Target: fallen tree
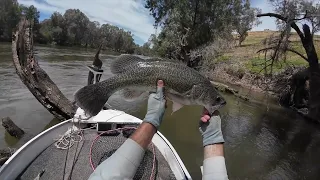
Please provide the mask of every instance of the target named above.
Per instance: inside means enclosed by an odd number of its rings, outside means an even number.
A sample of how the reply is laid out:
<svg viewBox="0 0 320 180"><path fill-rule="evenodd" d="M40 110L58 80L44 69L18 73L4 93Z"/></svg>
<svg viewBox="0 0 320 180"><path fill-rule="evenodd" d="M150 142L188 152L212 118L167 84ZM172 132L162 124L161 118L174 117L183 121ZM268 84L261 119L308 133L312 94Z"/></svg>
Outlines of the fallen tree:
<svg viewBox="0 0 320 180"><path fill-rule="evenodd" d="M294 104L293 108L303 108L299 105L307 104L307 111L304 111L304 113L307 117L316 121L320 122L320 71L318 59L316 51L314 46L313 39L309 26L305 23L302 27L302 32L294 21L304 19L291 19L275 13L266 13L257 15L257 17L263 17L265 16L274 17L285 22L287 27L281 34L281 38L276 42L276 46L269 47L264 49L265 53L269 50L273 50L269 60L265 60L271 62L268 66L272 67L271 68L271 74L273 64L281 57L281 53L284 52L290 51L297 54L301 57L308 62L309 67L293 74L288 87L283 93L283 99L293 99L292 101ZM300 39L306 53L306 57L300 53L295 52L289 49L287 45L289 37L283 33L290 33L291 28L296 31ZM302 103L298 101L305 101L305 96L308 96L307 101ZM285 100L289 102L292 100Z"/></svg>
<svg viewBox="0 0 320 180"><path fill-rule="evenodd" d="M26 85L29 90L42 105L52 114L57 118L61 120L68 119L72 117L75 111L75 106L66 98L44 70L39 66L38 62L34 56L33 47L33 35L31 26L28 20L22 18L18 25L18 30L13 34L12 41L12 49L13 63L15 67L16 71L20 78L22 82Z"/></svg>
<svg viewBox="0 0 320 180"><path fill-rule="evenodd" d="M60 120L64 120L72 118L74 114L77 107L69 100L65 97L49 76L39 65L37 60L35 59L33 51L33 38L32 29L29 21L24 18L18 24L17 30L12 37L12 53L13 63L15 67L16 72L19 76L21 80L40 103L53 115ZM14 124L14 122L9 118L2 118L2 124L10 135L18 138L25 137L24 141L27 141L33 137L24 135L24 131ZM14 152L12 149L6 148L8 149L0 149L0 166L4 164ZM92 65L100 69L102 65L102 61L99 58L99 54L102 46L101 44L95 56Z"/></svg>
<svg viewBox="0 0 320 180"><path fill-rule="evenodd" d="M33 48L33 34L30 22L24 18L18 23L17 31L13 34L12 41L12 49L13 63L15 67L16 72L19 76L21 80L38 101L53 115L60 120L63 120L72 118L74 114L77 107L68 99L66 98L49 76L40 66L34 55ZM95 56L93 61L93 65L101 69L102 63L99 58L99 54L102 46L101 44Z"/></svg>

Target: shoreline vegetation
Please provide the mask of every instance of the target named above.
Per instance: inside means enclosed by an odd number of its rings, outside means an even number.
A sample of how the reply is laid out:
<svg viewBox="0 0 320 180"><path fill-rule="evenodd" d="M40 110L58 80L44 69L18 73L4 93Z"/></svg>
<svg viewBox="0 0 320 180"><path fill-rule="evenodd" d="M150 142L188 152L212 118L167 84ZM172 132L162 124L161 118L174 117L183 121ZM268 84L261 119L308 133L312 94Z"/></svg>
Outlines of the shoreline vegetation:
<svg viewBox="0 0 320 180"><path fill-rule="evenodd" d="M107 23L101 25L99 22L90 20L87 15L82 12L78 9L68 9L63 13L55 12L48 18L40 21L40 13L36 7L32 5L28 7L18 3L18 0L4 0L0 2L0 42L11 42L12 36L12 32L16 31L18 23L21 19L21 17L24 17L30 21L30 26L32 27L34 44L57 45L67 47L73 47L98 48L102 43L102 49L108 49L120 53L139 54L143 54L143 52L148 51L149 47L145 46L141 46L135 43L133 38L134 34L132 32Z"/></svg>

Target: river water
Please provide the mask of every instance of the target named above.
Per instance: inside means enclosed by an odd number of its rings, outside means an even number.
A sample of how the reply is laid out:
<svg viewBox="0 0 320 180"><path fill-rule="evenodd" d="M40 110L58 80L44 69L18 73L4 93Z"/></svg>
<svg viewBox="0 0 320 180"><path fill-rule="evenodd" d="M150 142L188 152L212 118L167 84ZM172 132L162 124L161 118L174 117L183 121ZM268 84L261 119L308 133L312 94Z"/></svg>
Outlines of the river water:
<svg viewBox="0 0 320 180"><path fill-rule="evenodd" d="M256 100L247 102L230 95L223 94L228 104L221 110L222 128L225 140L225 155L229 179L320 179L320 129L318 125L308 122L290 110L278 106L275 102L260 94L248 92L249 96ZM33 96L24 85L16 74L11 59L10 44L0 44L0 117L9 116L16 124L24 129L29 136L33 136L45 129L58 122ZM40 65L68 98L72 99L74 91L86 85L88 71L84 65L91 65L95 51L76 48L58 48L40 46L35 48L36 56ZM195 106L188 106L171 115L171 103L166 111L165 118L160 130L169 140L177 151L194 179L201 179L200 167L203 160L203 151L201 138L197 128L201 107ZM126 111L142 119L146 111L146 102L139 103L135 102L126 102L115 96L110 100L113 107ZM0 130L0 147L14 147L21 143L7 134L1 125ZM112 76L109 68L110 62L118 55L104 51L101 56L105 72L102 79Z"/></svg>

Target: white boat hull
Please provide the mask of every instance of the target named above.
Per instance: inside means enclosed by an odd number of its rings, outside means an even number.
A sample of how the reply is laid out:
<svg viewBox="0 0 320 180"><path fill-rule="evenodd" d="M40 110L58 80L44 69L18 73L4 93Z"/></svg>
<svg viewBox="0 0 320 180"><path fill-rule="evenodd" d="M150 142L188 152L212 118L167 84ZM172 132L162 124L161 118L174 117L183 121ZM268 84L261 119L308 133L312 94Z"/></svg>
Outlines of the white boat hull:
<svg viewBox="0 0 320 180"><path fill-rule="evenodd" d="M74 119L68 120L60 123L42 132L33 138L16 151L5 163L0 170L0 180L11 180L18 178L20 174L24 172L27 167L47 148L54 143L57 138L68 130L72 126L74 122L81 123L88 123L93 124L98 123L108 123L116 125L119 124L140 124L142 120L130 115L120 111L112 110L105 110L101 111L98 115L87 120L81 120L85 117L81 109L77 111ZM191 179L191 177L179 156L172 145L170 143L159 131L154 136L152 140L153 143L161 153L169 165L177 180L178 179Z"/></svg>

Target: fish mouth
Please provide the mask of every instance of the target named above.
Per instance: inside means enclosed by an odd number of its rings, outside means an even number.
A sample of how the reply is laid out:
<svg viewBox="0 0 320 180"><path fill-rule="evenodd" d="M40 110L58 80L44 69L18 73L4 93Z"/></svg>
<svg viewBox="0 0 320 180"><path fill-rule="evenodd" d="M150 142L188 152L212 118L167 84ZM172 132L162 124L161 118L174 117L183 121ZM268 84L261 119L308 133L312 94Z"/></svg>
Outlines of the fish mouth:
<svg viewBox="0 0 320 180"><path fill-rule="evenodd" d="M217 110L218 110L226 105L228 103L225 101L220 104L213 106L212 107L211 109L210 107L211 111L211 113L209 110L210 114L212 114Z"/></svg>

